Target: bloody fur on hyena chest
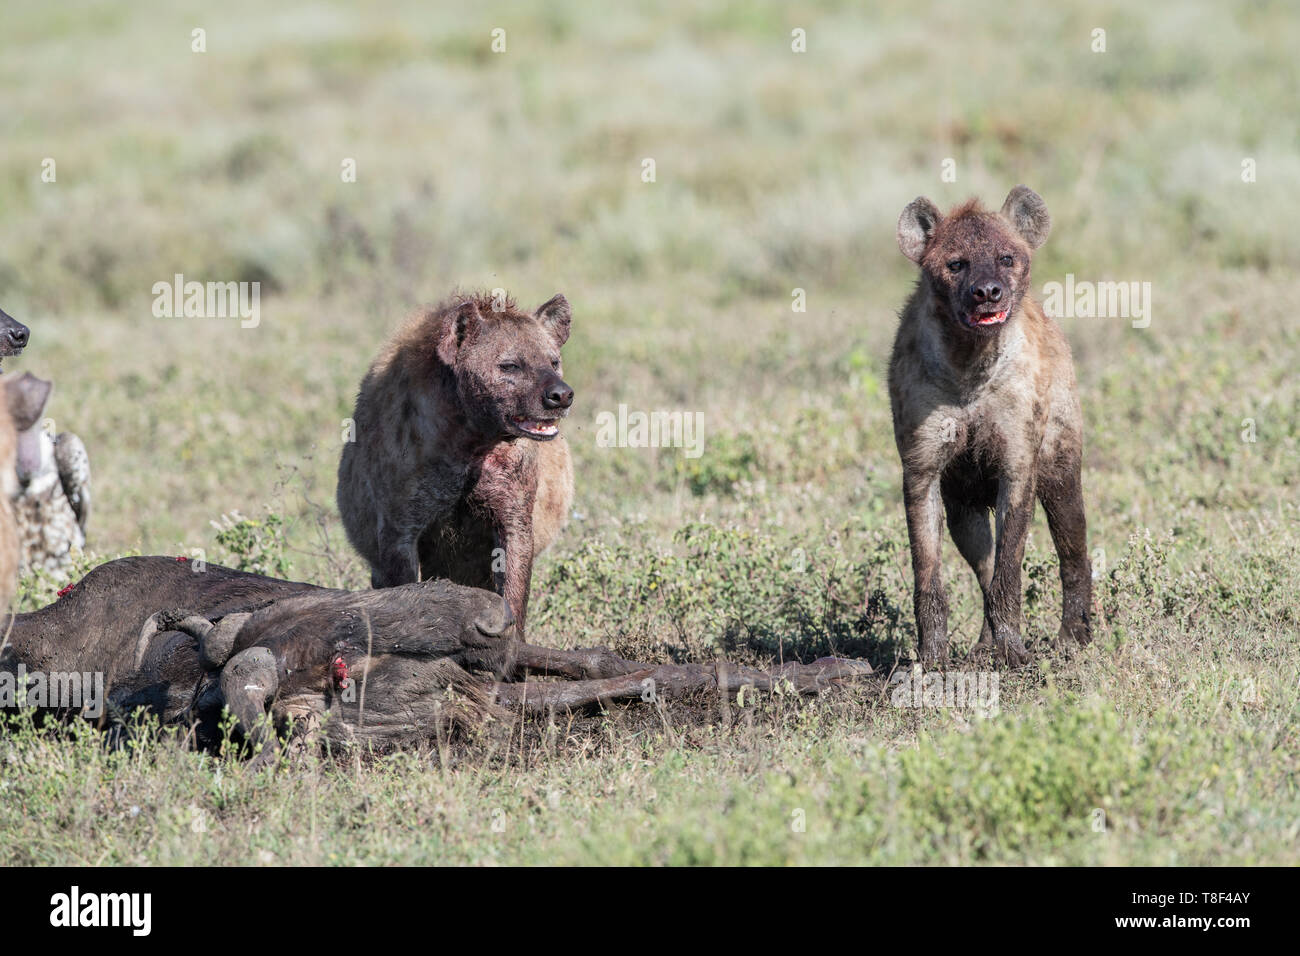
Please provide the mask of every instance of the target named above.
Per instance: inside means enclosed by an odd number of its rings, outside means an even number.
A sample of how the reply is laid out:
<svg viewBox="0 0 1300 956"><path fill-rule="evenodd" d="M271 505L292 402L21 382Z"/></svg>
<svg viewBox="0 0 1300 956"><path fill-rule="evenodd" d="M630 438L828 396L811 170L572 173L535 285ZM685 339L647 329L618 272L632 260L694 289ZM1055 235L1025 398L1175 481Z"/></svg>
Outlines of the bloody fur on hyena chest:
<svg viewBox="0 0 1300 956"><path fill-rule="evenodd" d="M429 577L433 571L465 585L493 589L498 586L496 572L503 571L505 542L499 529L531 517L536 504L537 464L528 447L505 442L472 460L465 472L461 492L450 506L437 513L432 513L419 539L419 559L423 577Z"/></svg>

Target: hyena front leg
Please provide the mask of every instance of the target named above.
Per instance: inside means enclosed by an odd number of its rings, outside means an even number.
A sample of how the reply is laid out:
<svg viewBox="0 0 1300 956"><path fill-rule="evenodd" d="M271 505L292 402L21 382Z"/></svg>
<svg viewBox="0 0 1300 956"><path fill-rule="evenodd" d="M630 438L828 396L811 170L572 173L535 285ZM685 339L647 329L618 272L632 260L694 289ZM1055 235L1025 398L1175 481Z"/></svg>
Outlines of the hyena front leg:
<svg viewBox="0 0 1300 956"><path fill-rule="evenodd" d="M496 526L496 547L493 558L493 575L495 590L504 597L514 616L519 639L524 640L533 555L533 537L531 523L531 509L526 515L517 515L502 521Z"/></svg>
<svg viewBox="0 0 1300 956"><path fill-rule="evenodd" d="M948 655L947 615L948 605L941 578L941 549L944 518L938 473L904 472L904 499L914 575L914 609L918 631L919 653L923 663L932 664L946 660Z"/></svg>
<svg viewBox="0 0 1300 956"><path fill-rule="evenodd" d="M1022 594L1021 587L1022 565L1028 530L1035 504L1035 486L1032 468L1016 473L1005 473L1000 477L996 513L996 541L993 572L985 604L986 620L992 632L995 654L1013 666L1020 666L1028 662L1029 656L1020 635Z"/></svg>
<svg viewBox="0 0 1300 956"><path fill-rule="evenodd" d="M986 608L994 569L994 540L990 525L989 510L945 494L944 501L949 532L960 553L976 575L981 591L983 603ZM993 645L993 633L987 615L982 613L983 623L976 650L983 652L991 650Z"/></svg>
<svg viewBox="0 0 1300 956"><path fill-rule="evenodd" d="M1062 619L1058 640L1070 637L1082 645L1091 642L1090 616L1092 593L1092 576L1086 541L1086 520L1083 503L1079 460L1074 460L1066 467L1061 478L1040 479L1039 497L1043 505L1058 558L1063 596Z"/></svg>
<svg viewBox="0 0 1300 956"><path fill-rule="evenodd" d="M416 534L403 531L393 533L392 537L380 536L378 561L372 564L371 584L374 589L399 586L419 581L419 561Z"/></svg>

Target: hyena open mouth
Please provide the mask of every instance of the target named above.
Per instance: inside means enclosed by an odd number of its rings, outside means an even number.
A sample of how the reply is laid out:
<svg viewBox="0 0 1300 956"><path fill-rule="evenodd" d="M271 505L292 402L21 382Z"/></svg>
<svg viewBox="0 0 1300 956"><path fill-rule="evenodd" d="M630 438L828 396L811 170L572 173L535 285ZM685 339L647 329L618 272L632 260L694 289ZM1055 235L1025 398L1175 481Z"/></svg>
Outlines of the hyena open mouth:
<svg viewBox="0 0 1300 956"><path fill-rule="evenodd" d="M1004 309L1000 311L981 313L977 312L971 314L969 324L980 326L988 326L997 325L1005 322L1010 310Z"/></svg>
<svg viewBox="0 0 1300 956"><path fill-rule="evenodd" d="M521 416L517 416L512 419L513 424L522 432L530 437L540 439L549 439L557 436L559 431L558 419L539 419L531 420Z"/></svg>

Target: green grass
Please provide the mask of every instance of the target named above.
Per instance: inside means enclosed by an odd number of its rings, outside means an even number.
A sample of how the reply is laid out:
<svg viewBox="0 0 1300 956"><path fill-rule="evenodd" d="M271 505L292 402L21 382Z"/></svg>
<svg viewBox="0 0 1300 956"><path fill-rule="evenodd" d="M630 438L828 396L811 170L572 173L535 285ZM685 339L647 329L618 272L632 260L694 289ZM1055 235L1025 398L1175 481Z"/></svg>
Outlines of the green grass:
<svg viewBox="0 0 1300 956"><path fill-rule="evenodd" d="M122 553L179 553L334 585L362 586L367 574L346 547L332 500L342 424L372 352L407 310L457 287L506 287L527 305L564 291L575 308L565 373L579 396L568 430L578 477L573 521L534 574L534 637L565 646L601 643L656 660L808 658L831 650L868 657L884 674L913 648L910 571L883 371L898 311L915 277L893 242L898 211L919 193L945 206L977 193L992 205L1022 181L1046 197L1055 225L1034 266L1034 286L1064 278L1150 281L1154 320L1067 319L1086 420L1085 493L1097 579L1097 642L1079 653L1053 648L1060 589L1044 521L1036 519L1026 557L1026 632L1035 664L1001 676L999 713L894 706L882 682L799 703L779 696L630 708L550 726L487 727L480 737L414 754L313 756L274 776L151 738L128 752L19 725L0 736L0 863L1295 863L1297 829L1300 543L1300 336L1291 305L1300 253L1300 136L1295 127L1297 21L1285 3L874 5L665 5L639 12L573 2L431 11L427 4L261 6L238 0L222 5L22 4L6 15L4 154L0 162L0 305L33 327L33 347L5 365L56 381L49 415L88 444L96 495L85 567ZM151 285L178 272L196 280L262 280L262 322L153 318ZM619 406L703 413L705 454L598 446L595 416ZM955 643L964 650L978 636L978 592L953 548L945 546ZM26 580L20 606L40 606L66 581ZM507 29L507 53L489 52L492 28ZM808 53L789 52L794 27L808 31ZM189 52L194 27L207 30L208 53ZM1093 28L1107 29L1107 53L1090 52ZM357 183L339 181L345 157L357 159ZM640 182L643 158L656 159L657 182ZM40 181L44 158L57 161L57 183ZM1257 160L1257 182L1240 180L1245 157ZM939 179L946 157L957 160L956 183ZM793 289L806 290L807 312L791 312Z"/></svg>

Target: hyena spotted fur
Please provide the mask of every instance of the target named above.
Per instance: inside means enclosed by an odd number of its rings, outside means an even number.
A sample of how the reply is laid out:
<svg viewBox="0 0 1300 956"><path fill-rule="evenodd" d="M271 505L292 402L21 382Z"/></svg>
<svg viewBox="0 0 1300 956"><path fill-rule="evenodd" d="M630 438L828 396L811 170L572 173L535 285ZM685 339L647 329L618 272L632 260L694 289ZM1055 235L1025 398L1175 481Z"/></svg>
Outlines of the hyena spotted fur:
<svg viewBox="0 0 1300 956"><path fill-rule="evenodd" d="M1016 186L998 212L986 211L974 199L943 215L928 198L918 198L904 209L897 226L898 247L920 267L920 280L902 312L888 372L895 437L903 466L903 493L911 548L920 656L927 663L943 662L948 656L947 601L939 568L944 520L958 549L976 574L983 594L984 616L979 647L1016 666L1029 660L1021 635L1021 569L1028 529L1037 500L1042 503L1059 560L1064 605L1059 635L1084 643L1090 640L1091 579L1081 481L1082 420L1070 350L1061 329L1028 294L1032 253L1046 240L1052 224L1044 201L1031 188Z"/></svg>

